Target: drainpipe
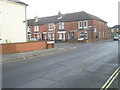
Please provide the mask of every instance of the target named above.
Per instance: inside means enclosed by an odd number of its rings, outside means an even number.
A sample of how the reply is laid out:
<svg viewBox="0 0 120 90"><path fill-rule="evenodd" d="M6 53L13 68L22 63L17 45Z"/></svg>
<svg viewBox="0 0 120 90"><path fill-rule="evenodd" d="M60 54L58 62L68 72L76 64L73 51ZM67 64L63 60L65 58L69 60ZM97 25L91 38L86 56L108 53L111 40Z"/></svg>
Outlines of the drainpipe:
<svg viewBox="0 0 120 90"><path fill-rule="evenodd" d="M27 6L25 6L25 17L26 29L26 43L28 38L27 33L27 11L26 10Z"/></svg>
<svg viewBox="0 0 120 90"><path fill-rule="evenodd" d="M91 27L92 25L91 30L91 38L94 42L94 37L93 34L94 36L93 31L94 31L93 28L93 20L91 20Z"/></svg>

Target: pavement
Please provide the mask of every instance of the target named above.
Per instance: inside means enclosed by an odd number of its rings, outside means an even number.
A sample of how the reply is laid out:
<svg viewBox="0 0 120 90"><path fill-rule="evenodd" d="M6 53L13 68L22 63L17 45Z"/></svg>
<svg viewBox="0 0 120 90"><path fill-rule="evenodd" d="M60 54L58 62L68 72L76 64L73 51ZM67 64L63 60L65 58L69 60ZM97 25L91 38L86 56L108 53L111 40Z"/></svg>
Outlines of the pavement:
<svg viewBox="0 0 120 90"><path fill-rule="evenodd" d="M0 58L3 58L1 59L0 60L1 63L5 63L17 61L26 59L31 58L33 58L39 56L48 55L57 53L64 52L69 50L76 49L75 45L73 44L75 43L55 43L55 48L40 50L38 50L26 52L11 54L3 55L1 56L0 54ZM97 41L93 43L103 43L113 41L112 39L108 39L110 40ZM86 44L92 44L90 43L77 43L80 44L82 46ZM67 44L69 45L66 45Z"/></svg>
<svg viewBox="0 0 120 90"><path fill-rule="evenodd" d="M70 50L75 49L74 47L55 47L55 48L40 50L38 50L26 52L19 53L4 55L0 56L1 57L2 57L1 61L2 59L2 63L6 63L14 61L13 62L15 61L22 60L30 58L33 58L39 56L48 55L56 53L63 52Z"/></svg>

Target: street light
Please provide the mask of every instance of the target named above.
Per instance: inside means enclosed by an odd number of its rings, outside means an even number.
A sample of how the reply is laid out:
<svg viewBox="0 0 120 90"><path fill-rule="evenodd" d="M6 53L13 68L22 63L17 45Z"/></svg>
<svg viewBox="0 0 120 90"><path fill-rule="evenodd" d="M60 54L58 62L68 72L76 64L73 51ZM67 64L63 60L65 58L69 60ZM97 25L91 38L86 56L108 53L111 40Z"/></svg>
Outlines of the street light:
<svg viewBox="0 0 120 90"><path fill-rule="evenodd" d="M91 39L94 40L94 34L93 31L94 33L93 27L94 26L89 26L91 34ZM92 22L91 21L91 23L92 23Z"/></svg>

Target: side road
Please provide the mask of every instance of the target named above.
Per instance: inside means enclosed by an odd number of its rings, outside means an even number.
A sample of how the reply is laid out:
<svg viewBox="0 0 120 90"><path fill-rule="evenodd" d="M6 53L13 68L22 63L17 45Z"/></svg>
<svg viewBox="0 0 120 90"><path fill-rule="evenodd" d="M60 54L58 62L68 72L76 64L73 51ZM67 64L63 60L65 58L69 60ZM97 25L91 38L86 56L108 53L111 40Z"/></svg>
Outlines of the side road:
<svg viewBox="0 0 120 90"><path fill-rule="evenodd" d="M22 60L30 58L33 58L39 56L48 55L57 53L64 52L70 50L76 49L75 44L73 43L56 43L55 46L55 48L48 49L42 50L31 51L29 52L18 53L5 55L0 56L1 57L2 57L1 61L2 63L6 63L14 61ZM100 43L112 41L114 40L106 40L104 41L97 41L93 43ZM79 42L80 46L87 44L85 43L80 43ZM91 43L86 43L89 44Z"/></svg>

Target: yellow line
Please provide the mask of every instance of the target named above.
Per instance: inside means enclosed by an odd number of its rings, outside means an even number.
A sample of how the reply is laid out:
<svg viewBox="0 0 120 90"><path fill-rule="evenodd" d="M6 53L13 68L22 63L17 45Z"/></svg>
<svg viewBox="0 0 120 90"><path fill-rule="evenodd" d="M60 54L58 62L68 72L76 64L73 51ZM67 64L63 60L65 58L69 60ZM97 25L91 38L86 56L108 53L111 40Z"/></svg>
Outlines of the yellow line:
<svg viewBox="0 0 120 90"><path fill-rule="evenodd" d="M120 68L119 66L117 69L111 76L107 81L102 87L100 90L103 90L105 87L113 77L116 73L116 71L117 73Z"/></svg>
<svg viewBox="0 0 120 90"><path fill-rule="evenodd" d="M107 86L105 90L107 90L115 79L118 75L118 72L115 76Z"/></svg>

